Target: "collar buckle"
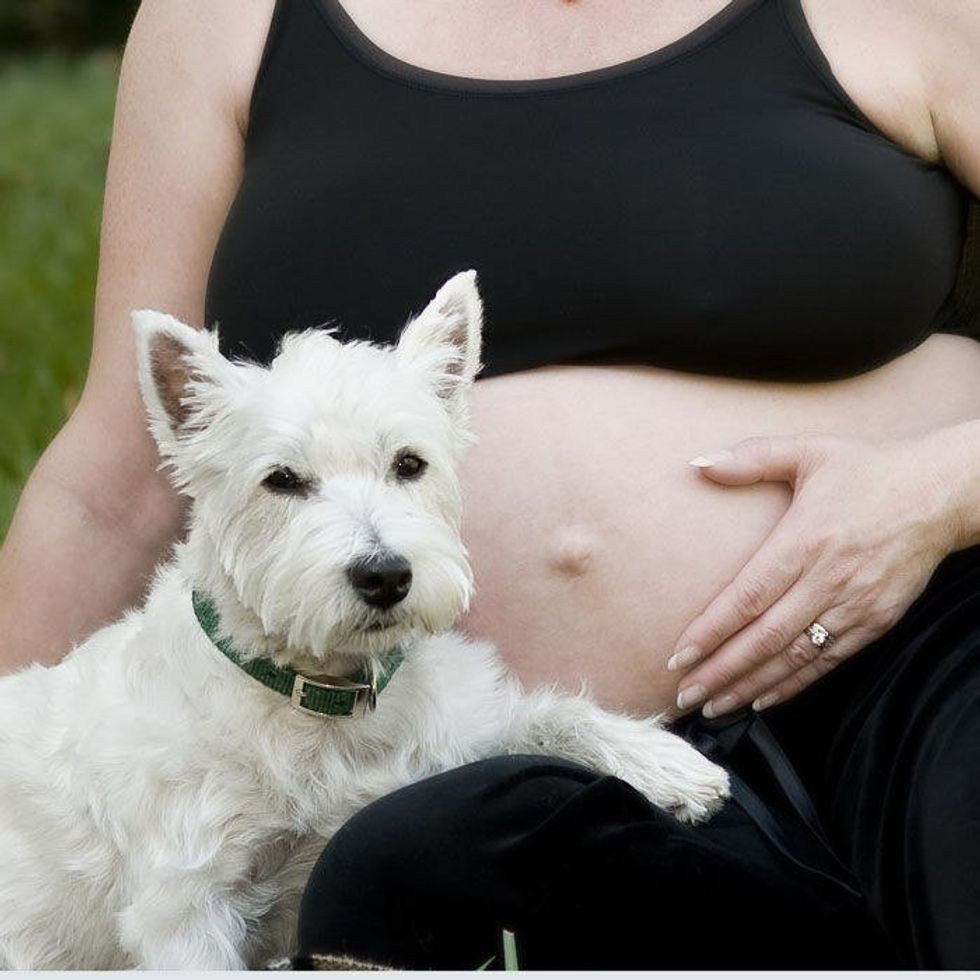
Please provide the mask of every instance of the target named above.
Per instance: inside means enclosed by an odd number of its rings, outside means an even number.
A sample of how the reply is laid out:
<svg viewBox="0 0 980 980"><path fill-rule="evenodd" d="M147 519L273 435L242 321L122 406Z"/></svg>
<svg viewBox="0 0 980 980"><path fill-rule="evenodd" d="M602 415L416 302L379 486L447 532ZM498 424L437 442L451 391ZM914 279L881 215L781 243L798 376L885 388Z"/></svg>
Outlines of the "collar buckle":
<svg viewBox="0 0 980 980"><path fill-rule="evenodd" d="M364 715L375 709L377 697L377 685L373 678L371 683L360 683L336 679L341 682L326 682L316 681L297 673L294 679L290 700L293 708L303 713L322 718L326 713L335 717L352 717L358 704L362 706ZM308 688L321 691L338 692L342 697L334 699L329 712L308 707L305 702L306 693Z"/></svg>

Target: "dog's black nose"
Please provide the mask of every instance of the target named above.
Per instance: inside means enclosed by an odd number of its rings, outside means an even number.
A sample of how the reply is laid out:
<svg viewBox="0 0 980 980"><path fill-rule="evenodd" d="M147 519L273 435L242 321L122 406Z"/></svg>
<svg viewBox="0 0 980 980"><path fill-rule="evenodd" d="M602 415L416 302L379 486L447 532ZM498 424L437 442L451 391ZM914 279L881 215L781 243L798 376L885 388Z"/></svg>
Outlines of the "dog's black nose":
<svg viewBox="0 0 980 980"><path fill-rule="evenodd" d="M396 554L384 554L373 558L356 562L347 568L347 576L356 591L368 605L385 609L390 607L401 601L408 593L411 587L412 575L410 563L403 556Z"/></svg>

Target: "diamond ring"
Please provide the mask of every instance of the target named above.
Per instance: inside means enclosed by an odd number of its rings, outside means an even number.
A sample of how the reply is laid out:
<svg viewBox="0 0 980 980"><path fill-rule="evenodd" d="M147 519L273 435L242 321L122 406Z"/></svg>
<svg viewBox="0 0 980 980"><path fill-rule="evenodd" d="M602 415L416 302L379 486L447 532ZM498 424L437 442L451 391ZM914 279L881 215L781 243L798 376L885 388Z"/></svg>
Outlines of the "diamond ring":
<svg viewBox="0 0 980 980"><path fill-rule="evenodd" d="M819 622L815 621L805 629L805 633L816 647L822 648L833 642L834 638L832 634L823 626Z"/></svg>

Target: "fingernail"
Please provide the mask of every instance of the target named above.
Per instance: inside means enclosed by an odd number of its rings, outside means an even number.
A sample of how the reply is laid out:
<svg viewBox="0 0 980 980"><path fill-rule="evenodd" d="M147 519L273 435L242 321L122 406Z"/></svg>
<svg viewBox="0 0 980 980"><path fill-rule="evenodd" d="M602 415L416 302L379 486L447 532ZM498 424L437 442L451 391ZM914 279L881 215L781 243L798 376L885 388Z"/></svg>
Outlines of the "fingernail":
<svg viewBox="0 0 980 980"><path fill-rule="evenodd" d="M696 646L692 645L687 645L669 658L666 665L667 671L675 671L694 664L700 660L702 656L700 649Z"/></svg>
<svg viewBox="0 0 980 980"><path fill-rule="evenodd" d="M700 467L707 467L734 458L734 454L727 450L721 450L709 454L696 456L689 461L689 465Z"/></svg>
<svg viewBox="0 0 980 980"><path fill-rule="evenodd" d="M710 719L726 713L735 707L737 699L734 695L726 695L719 698L711 700L705 704L702 710L703 716Z"/></svg>
<svg viewBox="0 0 980 980"><path fill-rule="evenodd" d="M684 689L679 692L677 700L677 707L682 710L704 699L706 691L702 685L694 685Z"/></svg>
<svg viewBox="0 0 980 980"><path fill-rule="evenodd" d="M778 702L779 698L779 693L771 692L753 700L752 707L754 711L762 711Z"/></svg>

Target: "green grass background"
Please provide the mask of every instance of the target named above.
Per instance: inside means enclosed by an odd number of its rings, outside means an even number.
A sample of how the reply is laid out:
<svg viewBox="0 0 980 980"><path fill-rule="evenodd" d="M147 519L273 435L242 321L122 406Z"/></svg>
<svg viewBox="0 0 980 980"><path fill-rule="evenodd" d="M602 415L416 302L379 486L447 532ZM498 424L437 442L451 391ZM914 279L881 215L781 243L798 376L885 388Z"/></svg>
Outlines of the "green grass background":
<svg viewBox="0 0 980 980"><path fill-rule="evenodd" d="M72 410L84 380L91 342L99 228L112 114L119 63L116 54L92 54L75 57L48 55L0 61L0 539L5 533L21 489L36 460Z"/></svg>

